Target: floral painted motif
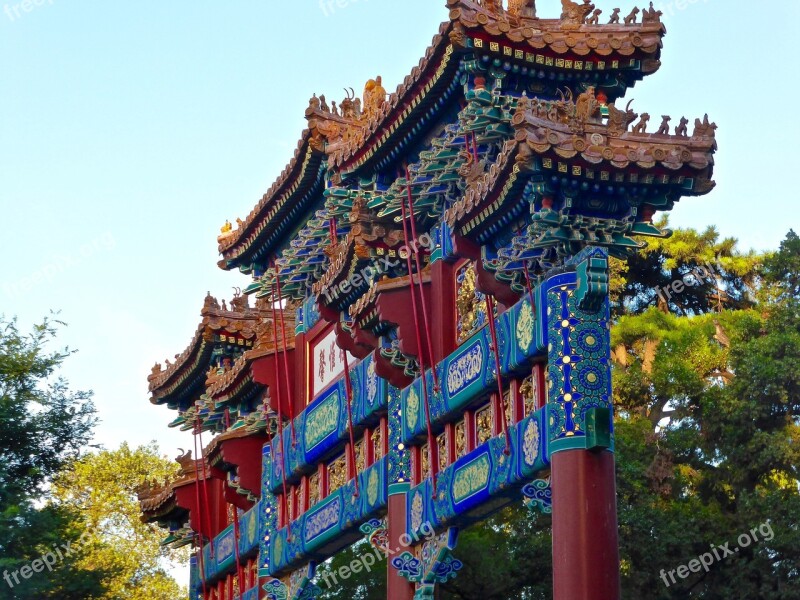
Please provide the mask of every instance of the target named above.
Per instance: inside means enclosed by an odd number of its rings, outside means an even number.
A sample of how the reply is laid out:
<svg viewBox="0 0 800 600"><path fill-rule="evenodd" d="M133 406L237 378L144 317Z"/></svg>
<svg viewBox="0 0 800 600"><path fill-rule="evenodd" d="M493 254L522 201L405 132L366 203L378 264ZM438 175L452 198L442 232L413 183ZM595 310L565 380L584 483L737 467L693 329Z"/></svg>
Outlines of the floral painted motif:
<svg viewBox="0 0 800 600"><path fill-rule="evenodd" d="M411 516L411 527L413 531L418 531L422 524L423 512L423 497L421 492L417 490L412 501Z"/></svg>
<svg viewBox="0 0 800 600"><path fill-rule="evenodd" d="M529 466L533 466L539 454L539 445L540 435L538 422L534 419L531 419L527 425L524 434L524 439L523 450L525 463Z"/></svg>
<svg viewBox="0 0 800 600"><path fill-rule="evenodd" d="M480 376L483 366L484 356L482 347L478 342L464 354L450 364L447 373L447 388L450 395L454 395L476 380Z"/></svg>
<svg viewBox="0 0 800 600"><path fill-rule="evenodd" d="M533 339L534 331L534 322L533 311L529 302L524 302L519 312L516 328L516 336L519 349L524 352L528 350Z"/></svg>
<svg viewBox="0 0 800 600"><path fill-rule="evenodd" d="M378 498L380 480L377 469L373 468L370 473L368 480L367 491L367 498L370 506L373 506L376 502Z"/></svg>
<svg viewBox="0 0 800 600"><path fill-rule="evenodd" d="M419 414L419 398L414 387L412 386L407 397L406 416L406 421L410 430L414 430L418 422Z"/></svg>
<svg viewBox="0 0 800 600"><path fill-rule="evenodd" d="M367 370L367 378L366 382L367 390L367 397L369 405L373 405L377 396L377 388L378 384L374 361L370 360Z"/></svg>
<svg viewBox="0 0 800 600"><path fill-rule="evenodd" d="M329 529L338 523L341 504L340 497L336 498L317 512L307 518L305 524L305 541L308 542Z"/></svg>

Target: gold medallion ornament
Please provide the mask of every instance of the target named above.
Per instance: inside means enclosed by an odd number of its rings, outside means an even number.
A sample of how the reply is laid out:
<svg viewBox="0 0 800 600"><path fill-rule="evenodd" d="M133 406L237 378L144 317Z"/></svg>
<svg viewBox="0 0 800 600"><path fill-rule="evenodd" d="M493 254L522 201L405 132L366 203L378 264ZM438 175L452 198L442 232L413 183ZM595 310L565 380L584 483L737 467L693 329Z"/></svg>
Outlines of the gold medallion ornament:
<svg viewBox="0 0 800 600"><path fill-rule="evenodd" d="M412 531L418 531L422 524L423 502L422 492L417 491L412 501L411 518L411 523Z"/></svg>
<svg viewBox="0 0 800 600"><path fill-rule="evenodd" d="M414 387L411 387L407 397L406 418L409 430L413 430L416 426L418 422L419 404L419 398Z"/></svg>
<svg viewBox="0 0 800 600"><path fill-rule="evenodd" d="M377 500L378 496L379 481L379 477L376 469L373 469L370 474L368 481L368 487L367 491L368 497L368 501L371 506L375 504Z"/></svg>
<svg viewBox="0 0 800 600"><path fill-rule="evenodd" d="M525 462L528 466L533 466L539 454L539 441L540 435L538 422L533 419L528 422L525 430L524 437L523 451Z"/></svg>
<svg viewBox="0 0 800 600"><path fill-rule="evenodd" d="M532 341L534 332L534 321L533 312L530 303L524 302L520 310L516 328L516 334L519 348L523 351L528 350Z"/></svg>

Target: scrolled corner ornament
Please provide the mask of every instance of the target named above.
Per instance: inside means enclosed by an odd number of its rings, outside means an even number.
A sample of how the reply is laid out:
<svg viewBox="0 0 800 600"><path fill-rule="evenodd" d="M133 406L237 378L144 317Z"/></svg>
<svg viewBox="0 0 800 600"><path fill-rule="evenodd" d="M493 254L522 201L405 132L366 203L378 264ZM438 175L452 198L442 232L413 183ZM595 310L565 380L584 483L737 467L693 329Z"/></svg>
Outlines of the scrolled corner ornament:
<svg viewBox="0 0 800 600"><path fill-rule="evenodd" d="M445 583L451 579L455 578L464 565L462 561L454 557L450 551L448 551L440 558L433 571L433 577L436 583Z"/></svg>
<svg viewBox="0 0 800 600"><path fill-rule="evenodd" d="M360 526L360 530L366 537L372 547L385 553L387 552L389 541L387 524L385 519L371 519Z"/></svg>
<svg viewBox="0 0 800 600"><path fill-rule="evenodd" d="M422 581L422 562L412 554L407 551L392 559L391 564L398 572L400 576L413 583L418 583Z"/></svg>
<svg viewBox="0 0 800 600"><path fill-rule="evenodd" d="M538 510L545 514L552 514L552 491L550 483L550 477L543 480L539 479L527 484L522 488L522 492L525 497L524 503L531 512Z"/></svg>
<svg viewBox="0 0 800 600"><path fill-rule="evenodd" d="M288 590L285 584L280 579L271 579L265 583L262 587L266 593L265 600L288 600Z"/></svg>
<svg viewBox="0 0 800 600"><path fill-rule="evenodd" d="M578 286L575 293L579 308L588 312L595 313L601 309L608 296L609 288L608 256L605 251L590 247L578 254L575 259L577 263Z"/></svg>

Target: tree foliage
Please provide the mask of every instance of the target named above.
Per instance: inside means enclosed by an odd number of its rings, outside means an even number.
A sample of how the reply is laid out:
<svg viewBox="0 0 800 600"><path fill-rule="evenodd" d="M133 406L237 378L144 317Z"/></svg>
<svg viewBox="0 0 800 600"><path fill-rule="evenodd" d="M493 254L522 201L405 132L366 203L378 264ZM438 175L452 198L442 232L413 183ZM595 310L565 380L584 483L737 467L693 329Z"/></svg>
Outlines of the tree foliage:
<svg viewBox="0 0 800 600"><path fill-rule="evenodd" d="M134 488L146 479L166 477L177 465L161 458L153 445L131 451L125 444L117 451L86 455L96 418L90 391L73 391L59 373L71 351L50 349L61 323L47 320L25 335L19 332L16 321L0 319L0 457L0 599L115 600L174 600L185 595L164 571L160 562L159 533L139 520Z"/></svg>
<svg viewBox="0 0 800 600"><path fill-rule="evenodd" d="M82 564L97 566L114 575L104 580L108 590L100 598L111 600L170 600L186 594L164 570L170 560L186 562L186 552L163 549L160 544L164 533L155 525L142 523L136 495L136 487L152 479L162 481L177 474L178 464L161 456L155 443L132 449L124 442L118 450L108 450L88 455L73 463L55 478L53 486L54 499L61 505L69 507L83 514L90 532Z"/></svg>
<svg viewBox="0 0 800 600"><path fill-rule="evenodd" d="M100 569L85 568L79 564L80 550L65 554L63 546L73 548L87 529L80 515L64 507L47 504L48 482L64 466L79 456L88 443L95 418L90 392L70 390L67 382L57 374L71 353L68 349L54 350L48 348L53 341L60 323L46 320L27 335L19 332L16 321L0 318L0 469L0 570L5 577L0 583L0 598L82 600L103 592L102 581L107 574ZM44 555L62 550L62 557L55 567L25 577L20 571Z"/></svg>

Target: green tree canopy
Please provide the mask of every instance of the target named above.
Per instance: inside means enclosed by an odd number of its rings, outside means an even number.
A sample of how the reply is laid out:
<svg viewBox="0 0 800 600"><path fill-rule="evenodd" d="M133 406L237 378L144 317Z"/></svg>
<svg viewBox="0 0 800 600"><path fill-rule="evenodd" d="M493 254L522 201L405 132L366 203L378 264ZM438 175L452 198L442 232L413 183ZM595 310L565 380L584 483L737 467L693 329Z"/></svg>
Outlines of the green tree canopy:
<svg viewBox="0 0 800 600"><path fill-rule="evenodd" d="M95 418L90 392L70 390L66 381L58 375L64 362L72 353L68 350L50 350L60 322L45 320L28 335L19 332L16 321L0 318L0 473L0 574L0 598L79 600L93 597L104 590L103 579L108 574L99 569L82 567L79 563L82 553L76 544L87 529L80 515L66 507L47 504L47 484L58 471L80 455L89 442ZM44 555L58 557L57 565L35 573L30 571Z"/></svg>
<svg viewBox="0 0 800 600"><path fill-rule="evenodd" d="M86 456L72 463L54 479L53 496L57 503L80 512L84 517L90 532L82 562L88 568L91 564L113 574L104 581L108 590L99 598L110 600L171 600L187 594L164 570L173 561L185 562L189 558L184 550L166 550L160 543L164 535L158 526L141 522L136 488L146 481L155 480L162 481L177 474L178 463L161 456L155 443L132 449L124 442L118 450L106 450Z"/></svg>

